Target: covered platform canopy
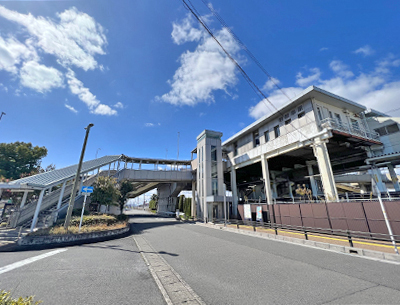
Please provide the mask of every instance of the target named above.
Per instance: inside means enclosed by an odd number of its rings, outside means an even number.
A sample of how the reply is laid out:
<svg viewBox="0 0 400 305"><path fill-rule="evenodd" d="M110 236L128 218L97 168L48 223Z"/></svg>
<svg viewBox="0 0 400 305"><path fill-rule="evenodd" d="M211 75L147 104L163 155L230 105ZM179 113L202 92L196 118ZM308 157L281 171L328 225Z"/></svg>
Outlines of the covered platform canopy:
<svg viewBox="0 0 400 305"><path fill-rule="evenodd" d="M75 178L76 173L78 168L78 164L71 166L27 177L12 181L8 183L0 183L0 189L18 189L22 191L25 190L40 190L47 189L51 187L72 179ZM115 162L121 160L122 155L112 155L110 156L106 156L92 160L88 161L82 163L81 174L84 174L95 170Z"/></svg>

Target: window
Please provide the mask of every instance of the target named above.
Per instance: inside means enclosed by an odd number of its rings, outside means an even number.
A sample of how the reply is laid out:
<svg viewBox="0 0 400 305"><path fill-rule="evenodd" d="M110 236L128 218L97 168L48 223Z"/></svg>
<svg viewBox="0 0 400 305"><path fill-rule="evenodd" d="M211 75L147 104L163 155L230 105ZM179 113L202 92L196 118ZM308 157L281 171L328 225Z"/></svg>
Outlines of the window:
<svg viewBox="0 0 400 305"><path fill-rule="evenodd" d="M289 119L285 121L285 125L287 125L291 123L291 119L289 117Z"/></svg>
<svg viewBox="0 0 400 305"><path fill-rule="evenodd" d="M337 113L335 113L335 118L338 124L341 124L342 120L341 122L341 118L339 114Z"/></svg>
<svg viewBox="0 0 400 305"><path fill-rule="evenodd" d="M381 136L382 136L394 133L399 132L399 128L397 124L393 124L391 125L385 126L374 130Z"/></svg>
<svg viewBox="0 0 400 305"><path fill-rule="evenodd" d="M257 131L253 132L253 147L256 147L260 145L259 134L259 133L260 132Z"/></svg>
<svg viewBox="0 0 400 305"><path fill-rule="evenodd" d="M303 105L299 105L297 109L298 113L299 112L303 111Z"/></svg>
<svg viewBox="0 0 400 305"><path fill-rule="evenodd" d="M359 124L357 120L351 119L351 124L353 129L357 129L358 131L359 127Z"/></svg>
<svg viewBox="0 0 400 305"><path fill-rule="evenodd" d="M278 125L274 127L274 130L275 138L278 138L280 135L280 130L279 125Z"/></svg>
<svg viewBox="0 0 400 305"><path fill-rule="evenodd" d="M211 146L211 169L212 187L212 195L217 195L218 191L218 169L217 164L218 166L217 157L217 150L216 146Z"/></svg>
<svg viewBox="0 0 400 305"><path fill-rule="evenodd" d="M269 130L268 130L264 132L265 143L267 143L269 140Z"/></svg>
<svg viewBox="0 0 400 305"><path fill-rule="evenodd" d="M279 120L279 122L283 122L283 117L280 117Z"/></svg>
<svg viewBox="0 0 400 305"><path fill-rule="evenodd" d="M319 107L317 107L317 111L318 119L321 120L323 119L322 112L321 113L321 108Z"/></svg>
<svg viewBox="0 0 400 305"><path fill-rule="evenodd" d="M331 111L329 111L329 116L332 120L333 119L333 115Z"/></svg>
<svg viewBox="0 0 400 305"><path fill-rule="evenodd" d="M305 112L304 111L299 113L298 114L298 118L304 117L305 116Z"/></svg>
<svg viewBox="0 0 400 305"><path fill-rule="evenodd" d="M294 108L291 112L291 114L292 116L296 114L296 110Z"/></svg>
<svg viewBox="0 0 400 305"><path fill-rule="evenodd" d="M238 154L238 144L236 143L234 143L234 156L237 156Z"/></svg>
<svg viewBox="0 0 400 305"><path fill-rule="evenodd" d="M285 119L288 119L289 117L289 113L286 113L284 116Z"/></svg>

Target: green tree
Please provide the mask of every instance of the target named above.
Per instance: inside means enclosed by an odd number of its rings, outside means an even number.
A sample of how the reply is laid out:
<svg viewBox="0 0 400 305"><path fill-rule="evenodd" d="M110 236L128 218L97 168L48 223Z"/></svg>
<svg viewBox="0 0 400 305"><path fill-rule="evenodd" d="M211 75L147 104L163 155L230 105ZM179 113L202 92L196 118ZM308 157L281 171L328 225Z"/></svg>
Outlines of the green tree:
<svg viewBox="0 0 400 305"><path fill-rule="evenodd" d="M93 192L91 196L91 201L96 202L100 205L105 205L108 211L110 205L118 205L117 200L118 202L119 196L119 191L116 185L116 179L111 177L104 177L100 176L96 182L95 181Z"/></svg>
<svg viewBox="0 0 400 305"><path fill-rule="evenodd" d="M38 169L40 165L41 159L46 156L48 151L45 147L34 146L30 143L18 142L13 143L0 143L0 175L7 179L17 179L28 174L34 173L38 172Z"/></svg>
<svg viewBox="0 0 400 305"><path fill-rule="evenodd" d="M156 194L152 194L151 199L150 197L149 208L151 210L157 210L158 204L158 195Z"/></svg>
<svg viewBox="0 0 400 305"><path fill-rule="evenodd" d="M121 214L123 213L123 209L127 198L127 194L132 191L133 191L134 188L132 184L129 180L124 180L120 183L119 192L119 196L118 200Z"/></svg>

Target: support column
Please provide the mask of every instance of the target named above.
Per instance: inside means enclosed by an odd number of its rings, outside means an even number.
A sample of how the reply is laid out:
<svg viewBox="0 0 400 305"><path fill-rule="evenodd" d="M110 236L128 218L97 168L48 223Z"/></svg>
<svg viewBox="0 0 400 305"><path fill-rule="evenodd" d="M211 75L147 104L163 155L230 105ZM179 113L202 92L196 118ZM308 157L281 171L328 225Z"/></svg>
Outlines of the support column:
<svg viewBox="0 0 400 305"><path fill-rule="evenodd" d="M376 187L380 193L385 193L386 191L386 187L382 179L382 175L380 169L374 166L373 165L371 170L372 180L372 184L376 186ZM373 190L375 189L373 188L372 188Z"/></svg>
<svg viewBox="0 0 400 305"><path fill-rule="evenodd" d="M63 185L62 185L60 194L59 199L57 205L57 210L60 209L62 201L62 200L64 193L67 181L64 181Z"/></svg>
<svg viewBox="0 0 400 305"><path fill-rule="evenodd" d="M288 180L289 195L292 200L294 200L293 191L291 184L291 182L288 177L287 182Z"/></svg>
<svg viewBox="0 0 400 305"><path fill-rule="evenodd" d="M388 164L388 168L391 178L395 191L398 192L400 191L400 185L393 165L392 164Z"/></svg>
<svg viewBox="0 0 400 305"><path fill-rule="evenodd" d="M23 208L25 204L27 199L28 191L25 191L21 202L20 209L21 209Z"/></svg>
<svg viewBox="0 0 400 305"><path fill-rule="evenodd" d="M278 195L277 188L276 173L275 172L271 172L272 182L272 197L275 199L277 199Z"/></svg>
<svg viewBox="0 0 400 305"><path fill-rule="evenodd" d="M317 198L318 194L318 190L314 176L313 165L315 165L317 164L313 161L306 161L306 165L307 165L310 182L312 192L314 197Z"/></svg>
<svg viewBox="0 0 400 305"><path fill-rule="evenodd" d="M192 181L192 192L191 209L191 215L192 217L196 217L196 206L197 208L196 199L196 181Z"/></svg>
<svg viewBox="0 0 400 305"><path fill-rule="evenodd" d="M30 229L30 232L32 232L36 226L38 218L38 217L42 203L44 194L45 193L45 189L43 189L40 193L39 197L34 214L32 222Z"/></svg>
<svg viewBox="0 0 400 305"><path fill-rule="evenodd" d="M266 158L265 154L264 153L261 157L261 161L263 178L265 190L265 192L267 204L273 204L272 195L270 184L270 179L269 172L268 161Z"/></svg>
<svg viewBox="0 0 400 305"><path fill-rule="evenodd" d="M232 199L232 217L236 219L237 218L238 202L237 186L236 175L236 171L232 164L231 168L231 172L230 175L231 181Z"/></svg>
<svg viewBox="0 0 400 305"><path fill-rule="evenodd" d="M314 150L314 154L317 160L318 165L325 196L326 201L338 201L338 196L332 169L328 151L326 145L325 141L323 141L318 138L315 138L313 146Z"/></svg>

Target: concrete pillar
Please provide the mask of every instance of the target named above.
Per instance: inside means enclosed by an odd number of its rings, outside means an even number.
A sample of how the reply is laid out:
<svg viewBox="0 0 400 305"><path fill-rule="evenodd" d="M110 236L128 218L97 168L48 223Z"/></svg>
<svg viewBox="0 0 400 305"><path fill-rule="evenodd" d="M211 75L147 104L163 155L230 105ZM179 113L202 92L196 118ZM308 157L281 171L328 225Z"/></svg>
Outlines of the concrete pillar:
<svg viewBox="0 0 400 305"><path fill-rule="evenodd" d="M387 190L385 185L383 181L382 180L382 175L380 169L374 166L373 166L371 170L372 180L372 185L374 186L378 189L380 193L384 193ZM375 189L375 188L372 188L374 193Z"/></svg>
<svg viewBox="0 0 400 305"><path fill-rule="evenodd" d="M80 193L83 186L84 176L84 175L81 176L80 187L78 191L78 196L79 194ZM74 195L75 197L75 194Z"/></svg>
<svg viewBox="0 0 400 305"><path fill-rule="evenodd" d="M338 201L338 196L332 169L328 152L325 141L323 141L318 138L315 138L313 146L314 150L314 154L317 160L318 165L325 196L326 201Z"/></svg>
<svg viewBox="0 0 400 305"><path fill-rule="evenodd" d="M40 193L39 197L34 214L32 222L30 229L30 232L32 232L36 226L40 209L43 200L44 192L45 194L45 189L43 189Z"/></svg>
<svg viewBox="0 0 400 305"><path fill-rule="evenodd" d="M261 157L261 161L263 178L265 190L265 192L267 204L273 204L271 188L270 177L269 172L268 161L266 158L265 154L264 153Z"/></svg>
<svg viewBox="0 0 400 305"><path fill-rule="evenodd" d="M192 181L192 192L191 209L191 215L192 217L196 217L196 205L197 207L196 200L196 181Z"/></svg>
<svg viewBox="0 0 400 305"><path fill-rule="evenodd" d="M275 172L269 172L271 173L272 181L272 196L275 200L278 196L277 187L276 174Z"/></svg>
<svg viewBox="0 0 400 305"><path fill-rule="evenodd" d="M236 177L236 171L234 167L232 165L231 167L231 171L230 175L231 181L232 199L232 216L233 218L237 218L238 200L237 184Z"/></svg>
<svg viewBox="0 0 400 305"><path fill-rule="evenodd" d="M61 207L62 199L63 198L66 185L67 181L64 181L64 182L61 188L59 199L57 205L57 210Z"/></svg>
<svg viewBox="0 0 400 305"><path fill-rule="evenodd" d="M0 189L0 200L2 196L3 189Z"/></svg>
<svg viewBox="0 0 400 305"><path fill-rule="evenodd" d="M318 190L314 176L313 165L315 165L315 162L311 161L306 161L306 164L308 169L308 173L310 181L310 184L313 196L316 197L318 196Z"/></svg>
<svg viewBox="0 0 400 305"><path fill-rule="evenodd" d="M396 192L399 192L400 190L400 185L398 180L397 175L394 168L392 164L388 164L387 166L389 171L394 188Z"/></svg>
<svg viewBox="0 0 400 305"><path fill-rule="evenodd" d="M21 202L20 209L21 209L23 208L25 204L27 199L28 191L25 191Z"/></svg>
<svg viewBox="0 0 400 305"><path fill-rule="evenodd" d="M291 182L288 178L287 182L288 180L289 195L292 200L294 199L292 185L291 186Z"/></svg>

